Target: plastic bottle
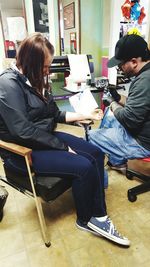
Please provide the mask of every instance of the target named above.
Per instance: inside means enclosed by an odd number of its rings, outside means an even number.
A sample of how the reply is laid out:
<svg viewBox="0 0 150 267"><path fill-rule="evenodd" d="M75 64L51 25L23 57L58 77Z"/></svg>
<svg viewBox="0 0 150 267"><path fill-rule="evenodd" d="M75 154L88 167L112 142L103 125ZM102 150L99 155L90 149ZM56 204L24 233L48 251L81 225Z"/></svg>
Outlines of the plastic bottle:
<svg viewBox="0 0 150 267"><path fill-rule="evenodd" d="M87 74L86 83L87 86L91 86L91 78L90 74Z"/></svg>

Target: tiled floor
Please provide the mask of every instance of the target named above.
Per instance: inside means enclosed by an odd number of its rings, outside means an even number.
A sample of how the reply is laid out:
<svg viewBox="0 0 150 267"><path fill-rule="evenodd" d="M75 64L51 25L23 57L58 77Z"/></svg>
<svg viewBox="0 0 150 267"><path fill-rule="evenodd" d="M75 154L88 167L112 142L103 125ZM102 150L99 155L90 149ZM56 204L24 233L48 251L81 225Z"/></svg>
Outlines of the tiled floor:
<svg viewBox="0 0 150 267"><path fill-rule="evenodd" d="M0 266L3 267L121 267L135 267L148 267L150 260L150 192L138 196L137 201L133 203L129 202L126 195L129 188L137 184L137 181L129 181L122 175L115 171L109 170L109 186L106 192L106 197L108 209L108 213L113 220L120 231L131 240L131 248L123 248L116 245L101 237L97 237L91 234L78 230L75 225L76 216L71 191L67 192L50 205L43 202L43 207L51 243L51 247L47 248L43 243L40 230L34 201L6 185L9 195L5 208L5 215L0 225ZM1 171L2 174L2 166Z"/></svg>

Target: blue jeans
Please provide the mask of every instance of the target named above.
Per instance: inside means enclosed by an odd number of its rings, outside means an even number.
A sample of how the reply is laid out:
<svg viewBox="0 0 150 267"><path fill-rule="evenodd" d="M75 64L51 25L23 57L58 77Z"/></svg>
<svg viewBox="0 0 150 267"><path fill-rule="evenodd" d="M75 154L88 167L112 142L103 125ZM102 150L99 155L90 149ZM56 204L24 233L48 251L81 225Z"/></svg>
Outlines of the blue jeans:
<svg viewBox="0 0 150 267"><path fill-rule="evenodd" d="M107 109L99 129L89 131L89 142L99 147L104 153L108 155L109 161L110 161L112 165L120 165L126 163L128 159L142 158L149 157L150 155L150 151L146 149L140 145L138 143L125 129L117 120L113 114L109 109Z"/></svg>
<svg viewBox="0 0 150 267"><path fill-rule="evenodd" d="M88 222L93 215L97 217L106 215L106 209L104 187L104 154L96 147L82 139L65 133L57 132L54 134L60 139L67 143L78 154L70 153L67 151L55 150L33 151L32 153L33 167L34 171L37 175L40 174L46 174L50 176L56 176L68 179L73 179L72 188L75 204L77 212L77 216L80 221ZM12 155L11 157L5 160L5 164L12 167L16 170L25 170L25 165L23 160L20 156L16 156Z"/></svg>

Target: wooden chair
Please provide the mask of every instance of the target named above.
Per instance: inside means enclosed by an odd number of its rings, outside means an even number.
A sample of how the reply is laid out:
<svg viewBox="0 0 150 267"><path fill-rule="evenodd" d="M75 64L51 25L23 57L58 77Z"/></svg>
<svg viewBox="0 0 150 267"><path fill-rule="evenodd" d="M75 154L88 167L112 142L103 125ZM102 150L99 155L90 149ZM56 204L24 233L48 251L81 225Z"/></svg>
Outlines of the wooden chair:
<svg viewBox="0 0 150 267"><path fill-rule="evenodd" d="M133 160L129 161L128 164L126 173L126 177L131 180L132 180L133 177L135 177L142 181L143 183L139 185L128 190L128 200L132 202L136 201L137 199L137 195L145 192L150 191L150 158L142 158L144 159Z"/></svg>
<svg viewBox="0 0 150 267"><path fill-rule="evenodd" d="M9 168L4 164L4 168L6 176L4 177L0 177L0 181L1 180L16 189L28 196L32 196L34 198L37 211L41 230L44 242L47 247L51 246L47 232L45 220L42 208L41 201L42 200L49 202L55 199L71 187L72 183L71 179L64 179L57 177L37 176L34 172L32 166L32 161L31 156L32 150L28 148L18 145L11 143L5 142L0 140L0 149L1 155L4 150L15 154L24 157L26 166L26 172L24 173L17 171L15 171Z"/></svg>

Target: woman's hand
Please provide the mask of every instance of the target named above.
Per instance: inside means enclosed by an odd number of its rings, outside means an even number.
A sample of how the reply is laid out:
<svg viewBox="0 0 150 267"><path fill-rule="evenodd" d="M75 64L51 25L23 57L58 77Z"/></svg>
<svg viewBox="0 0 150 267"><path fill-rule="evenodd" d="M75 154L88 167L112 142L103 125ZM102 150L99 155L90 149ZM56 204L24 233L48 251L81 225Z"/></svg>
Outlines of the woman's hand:
<svg viewBox="0 0 150 267"><path fill-rule="evenodd" d="M103 117L103 111L100 109L95 109L94 111L89 114L89 119L96 120L101 120Z"/></svg>

